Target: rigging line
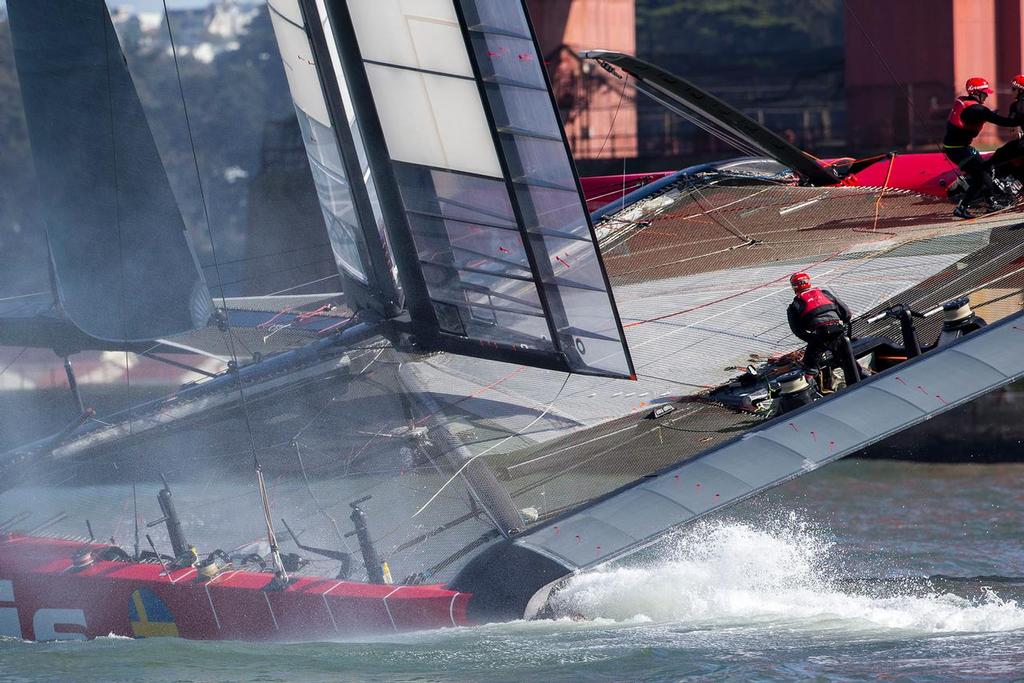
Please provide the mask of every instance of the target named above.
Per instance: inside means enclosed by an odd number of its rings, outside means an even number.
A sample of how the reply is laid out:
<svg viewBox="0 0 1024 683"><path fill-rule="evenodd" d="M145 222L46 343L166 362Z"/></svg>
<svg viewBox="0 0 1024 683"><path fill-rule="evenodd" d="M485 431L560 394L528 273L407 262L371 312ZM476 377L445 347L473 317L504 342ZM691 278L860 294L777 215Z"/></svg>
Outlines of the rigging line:
<svg viewBox="0 0 1024 683"><path fill-rule="evenodd" d="M862 23L848 0L844 0L843 4L853 19L859 30L865 38L883 67L898 88L905 90L903 83L899 80L891 68L878 47ZM915 121L923 130L928 131L928 128L920 117L912 98L908 91L905 96L910 111ZM942 150L940 143L933 138L931 142L938 152ZM908 144L912 143L912 140L908 140Z"/></svg>
<svg viewBox="0 0 1024 683"><path fill-rule="evenodd" d="M755 240L749 240L744 243L731 245L720 249L693 256L662 263L658 263L622 272L616 273L616 278L620 278L662 268L666 268L690 261L704 259L708 257L725 253L755 245ZM644 320L623 326L624 328L633 326L647 322L652 322L652 320ZM658 251L653 253L658 253L662 250Z"/></svg>
<svg viewBox="0 0 1024 683"><path fill-rule="evenodd" d="M20 350L17 355L0 371L0 377L21 358L23 354L27 351L29 347L27 346Z"/></svg>
<svg viewBox="0 0 1024 683"><path fill-rule="evenodd" d="M317 244L285 250L277 252L263 254L220 262L220 265L230 265L263 259L272 258L308 250L319 249L330 246L330 242L325 242ZM202 264L202 268L211 268L214 264Z"/></svg>
<svg viewBox="0 0 1024 683"><path fill-rule="evenodd" d="M222 276L216 252L216 241L203 185L200 168L184 91L177 51L175 46L172 27L166 0L162 0L165 21L167 25L169 39L186 126L206 224L210 237L211 254L221 296L222 308L227 309L226 298ZM263 477L259 469L257 450L244 390L238 376L238 360L231 328L228 322L227 327L227 340L233 363L237 387L255 468L262 488ZM268 528L270 524L268 516Z"/></svg>
<svg viewBox="0 0 1024 683"><path fill-rule="evenodd" d="M3 302L27 298L45 295L49 294L49 292L38 292L26 294L0 298L0 302Z"/></svg>
<svg viewBox="0 0 1024 683"><path fill-rule="evenodd" d="M730 309L713 314L708 317L696 322L675 327L667 332L630 347L635 349L665 338L683 330L699 325L760 300L778 294L781 290L769 292L769 293L750 302L741 303ZM757 285L739 293L725 297L719 300L705 303L686 311L681 311L671 315L677 315L694 310L698 310L734 298L743 294L759 290L788 279L789 275L787 274L767 282ZM812 268L828 261L842 252L837 252L832 255L807 267ZM657 359L638 366L640 368L647 367L661 360Z"/></svg>
<svg viewBox="0 0 1024 683"><path fill-rule="evenodd" d="M620 200L620 211L625 207L626 185L626 173L627 167L626 156L627 155L623 154L622 163L622 182Z"/></svg>
<svg viewBox="0 0 1024 683"><path fill-rule="evenodd" d="M1024 292L1024 288L1019 288L1012 291L1008 294L1003 295L978 304L973 305L973 308L979 309L992 304L1014 297L1021 295L1022 292Z"/></svg>
<svg viewBox="0 0 1024 683"><path fill-rule="evenodd" d="M624 328L633 327L670 318L703 309L738 297L783 281L789 279L789 274L785 274L781 276L746 289L740 290L732 294L698 305L652 318L637 321L623 326ZM821 264L840 254L842 252L836 252L823 260L812 264L805 268L809 269ZM649 340L640 344L641 346L654 340ZM659 336L654 339L660 339Z"/></svg>
<svg viewBox="0 0 1024 683"><path fill-rule="evenodd" d="M118 158L115 140L116 131L113 114L114 109L110 66L109 23L106 16L107 10L105 3L101 3L101 14L103 12L105 69L106 71L108 118L112 157L112 176L114 188L114 211L117 234L119 268L118 273L119 278L120 310L123 337L126 345L128 341L128 331L125 284L125 262L119 197ZM126 347L124 351L125 377L125 401L127 408L128 434L132 433L133 422L129 352Z"/></svg>
<svg viewBox="0 0 1024 683"><path fill-rule="evenodd" d="M665 215L664 217L673 219L686 220L708 215L710 213L724 212L725 208L750 200L759 195L772 190L776 189L776 186L769 186L755 192L745 195L721 205L699 213L693 213L683 216L677 216L670 213ZM770 202L769 204L762 204L754 208L767 208L773 206ZM779 202L775 205L784 206L784 202ZM709 183L707 187L712 186Z"/></svg>
<svg viewBox="0 0 1024 683"><path fill-rule="evenodd" d="M311 498L322 515L327 518L333 527L335 533L345 548L347 552L351 553L351 548L347 540L340 530L339 526L336 519L326 511L313 491L306 472L302 458L299 444L296 441L295 446L296 455L305 486Z"/></svg>
<svg viewBox="0 0 1024 683"><path fill-rule="evenodd" d="M620 189L615 189L604 193L590 197L587 201L593 201L612 196L619 193ZM631 191L637 189L645 184L643 181L635 181L629 188ZM622 209L620 206L620 212ZM0 301L4 301L1 298Z"/></svg>
<svg viewBox="0 0 1024 683"><path fill-rule="evenodd" d="M623 77L623 84L619 94L619 98L610 123L608 131L595 159L601 159L604 149L614 132L614 126L622 103L625 97L625 91L629 81L630 76L626 73Z"/></svg>
<svg viewBox="0 0 1024 683"><path fill-rule="evenodd" d="M759 148L748 143L743 139L725 132L716 128L712 125L699 118L682 114L683 118L701 130L718 139L728 146L732 147L742 154L752 157L761 157L765 156L764 151Z"/></svg>
<svg viewBox="0 0 1024 683"><path fill-rule="evenodd" d="M345 474L347 475L352 463L379 437L383 435L383 428L368 439L357 451L354 448L347 457L345 465ZM387 350L387 347L383 347L378 352L360 371L360 375L366 374L375 361ZM305 430L310 425L306 425L300 432Z"/></svg>
<svg viewBox="0 0 1024 683"><path fill-rule="evenodd" d="M303 433L309 429L332 405L336 398L337 397L332 397L325 401L323 406L312 419L311 419L304 425L291 437L291 441L296 444Z"/></svg>
<svg viewBox="0 0 1024 683"><path fill-rule="evenodd" d="M706 307L771 285L784 279L789 276L784 276L774 280L758 285L752 288L746 289L715 301L705 303L693 309ZM679 331L705 322L722 314L718 313L695 323L674 328L670 331L634 346L632 347L635 349L674 334ZM887 253L896 249L902 245L895 245L889 249L883 251L876 254L867 255L861 259L859 259L846 268L841 270L840 273L848 272L859 267L865 263L880 257ZM807 270L832 260L837 256L843 253L842 249L821 260L806 267ZM831 271L821 274L817 277L823 278L831 275ZM649 366L651 362L637 367L641 368ZM730 310L734 310L747 304L742 304ZM640 323L633 323L632 325L640 324L644 321ZM775 293L772 293L765 296L770 296ZM830 280L835 278L837 276L833 276ZM678 315L678 313L669 315ZM684 313L689 311L681 311Z"/></svg>
<svg viewBox="0 0 1024 683"><path fill-rule="evenodd" d="M331 275L281 290L265 295L266 296L275 296L311 285L335 278L339 278L340 274L336 273Z"/></svg>
<svg viewBox="0 0 1024 683"><path fill-rule="evenodd" d="M709 209L705 209L705 215L739 239L750 242L752 240L731 222L725 213L717 211L712 216ZM695 198L695 203L700 207L704 209L706 205L710 205L710 202L699 186L694 186L693 191Z"/></svg>
<svg viewBox="0 0 1024 683"><path fill-rule="evenodd" d="M538 416L522 429L506 437L497 443L487 448L479 454L473 456L463 463L447 482L440 487L412 516L413 519L422 512L473 462L489 453L513 438L519 437L548 414L561 395L572 375L566 374L562 384L555 396Z"/></svg>
<svg viewBox="0 0 1024 683"><path fill-rule="evenodd" d="M601 223L602 228L610 223L614 225L605 237L599 239L599 246L602 252L612 249L620 245L622 241L640 234L653 227L654 221L660 218L675 218L674 214L668 211L683 201L688 200L692 192L687 189L692 180L685 177L663 192L631 205L629 211L641 210L641 214L635 218L629 219L618 218L619 214L623 213L625 209L620 209L618 213L603 219ZM651 207L652 202L664 198L670 199L670 204ZM668 197L669 191L677 191L677 196ZM694 214L684 218L695 218L704 214ZM709 181L708 186L716 184L718 180Z"/></svg>
<svg viewBox="0 0 1024 683"><path fill-rule="evenodd" d="M637 373L638 378L652 379L665 382L674 385L681 385L701 389L711 389L715 388L715 385L698 384L681 381L677 379L671 379L647 373Z"/></svg>
<svg viewBox="0 0 1024 683"><path fill-rule="evenodd" d="M976 286L960 294L960 296L968 295L989 287L995 283L1018 274L1024 271L1024 267L1021 267L983 282ZM930 299L934 299L937 294L961 281L964 278L958 278L952 282L942 285L934 292L928 295L916 299L912 305L916 305ZM977 267L982 267L993 263L998 259L994 259Z"/></svg>
<svg viewBox="0 0 1024 683"><path fill-rule="evenodd" d="M257 274L222 283L224 287L264 278L270 275L274 275L312 266L317 266L323 264L335 264L334 258L319 258L319 259L299 264L293 264L280 268L268 270L263 270ZM301 284L296 287L306 286Z"/></svg>
<svg viewBox="0 0 1024 683"><path fill-rule="evenodd" d="M641 87L640 90L653 100L691 124L739 151L747 156L756 157L766 156L765 151L752 143L729 131L719 127L709 119L695 112L676 105L650 90Z"/></svg>
<svg viewBox="0 0 1024 683"><path fill-rule="evenodd" d="M965 280L970 280L976 269L981 267L994 265L1000 262L1010 264L1019 258L1019 246L967 269L947 282L940 283L934 291L922 293L911 305L915 305L933 298L941 292L957 286ZM1000 276L990 281L994 282L1022 271L1024 268L1020 268ZM910 296L917 296L915 293Z"/></svg>

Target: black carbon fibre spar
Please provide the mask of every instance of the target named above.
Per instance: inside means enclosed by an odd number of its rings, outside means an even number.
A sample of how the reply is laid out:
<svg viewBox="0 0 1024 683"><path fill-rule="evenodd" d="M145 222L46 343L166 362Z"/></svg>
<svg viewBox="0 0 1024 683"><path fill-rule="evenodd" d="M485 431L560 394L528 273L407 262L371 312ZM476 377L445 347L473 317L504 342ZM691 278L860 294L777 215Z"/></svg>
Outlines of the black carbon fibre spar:
<svg viewBox="0 0 1024 683"><path fill-rule="evenodd" d="M636 80L641 90L653 90L657 93L647 93L658 99L667 98L690 114L699 117L714 127L755 147L763 153L794 171L812 185L825 186L837 184L841 179L833 168L824 166L812 157L730 105L685 79L638 58L620 53L602 50L592 50L581 53L581 57L593 59L603 64L610 64L622 69Z"/></svg>

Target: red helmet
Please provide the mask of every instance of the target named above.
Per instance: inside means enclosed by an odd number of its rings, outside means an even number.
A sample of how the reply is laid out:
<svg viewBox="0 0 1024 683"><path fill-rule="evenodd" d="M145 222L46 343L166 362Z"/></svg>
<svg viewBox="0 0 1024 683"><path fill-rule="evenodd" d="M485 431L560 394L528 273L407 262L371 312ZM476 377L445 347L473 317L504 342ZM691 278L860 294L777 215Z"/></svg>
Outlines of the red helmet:
<svg viewBox="0 0 1024 683"><path fill-rule="evenodd" d="M994 91L986 79L979 77L970 77L966 83L966 90L968 94L974 94L980 92L990 95L994 93Z"/></svg>
<svg viewBox="0 0 1024 683"><path fill-rule="evenodd" d="M795 292L801 292L811 288L811 280L809 275L804 272L796 272L790 278L790 283Z"/></svg>
<svg viewBox="0 0 1024 683"><path fill-rule="evenodd" d="M1011 88L1015 91L1020 92L1024 91L1024 74L1017 74L1011 81Z"/></svg>

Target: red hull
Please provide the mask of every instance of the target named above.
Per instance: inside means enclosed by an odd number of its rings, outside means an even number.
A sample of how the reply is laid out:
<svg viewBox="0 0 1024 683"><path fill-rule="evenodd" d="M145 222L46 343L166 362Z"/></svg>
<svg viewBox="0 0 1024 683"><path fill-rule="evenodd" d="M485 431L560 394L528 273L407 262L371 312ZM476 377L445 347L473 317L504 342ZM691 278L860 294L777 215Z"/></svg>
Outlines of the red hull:
<svg viewBox="0 0 1024 683"><path fill-rule="evenodd" d="M842 185L872 187L907 190L942 198L946 198L946 189L957 177L956 167L940 152L899 154L891 158L884 157L856 173L843 178ZM627 194L672 173L668 171L639 174L585 177L581 178L581 184L588 208L591 212L622 198L624 189ZM820 162L827 165L840 160L825 159ZM982 155L986 157L992 154L986 152Z"/></svg>
<svg viewBox="0 0 1024 683"><path fill-rule="evenodd" d="M101 549L105 546L72 541L12 535L0 541L0 635L32 640L83 639L113 634L131 637L174 636L195 639L271 640L302 641L464 625L469 595L449 590L440 585L395 586L301 577L285 590L265 590L271 578L267 573L229 570L209 581L198 581L195 568L177 569L166 575L160 565L103 560L78 571L72 569L72 556L83 548Z"/></svg>
<svg viewBox="0 0 1024 683"><path fill-rule="evenodd" d="M958 174L955 166L942 152L910 153L882 159L854 174L845 178L842 184L856 186L879 187L908 190L938 197L945 198L947 187L956 180ZM987 157L990 153L982 153Z"/></svg>
<svg viewBox="0 0 1024 683"><path fill-rule="evenodd" d="M674 172L671 171L663 171L649 173L603 176L593 176L580 178L582 190L587 204L588 211L593 212L648 184Z"/></svg>

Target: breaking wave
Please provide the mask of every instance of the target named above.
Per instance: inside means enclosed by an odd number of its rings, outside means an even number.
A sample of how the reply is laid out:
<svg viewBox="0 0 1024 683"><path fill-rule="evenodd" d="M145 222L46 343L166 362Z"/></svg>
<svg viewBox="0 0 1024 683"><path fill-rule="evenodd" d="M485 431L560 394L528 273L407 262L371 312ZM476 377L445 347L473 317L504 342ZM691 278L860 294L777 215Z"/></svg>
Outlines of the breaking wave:
<svg viewBox="0 0 1024 683"><path fill-rule="evenodd" d="M979 583L973 596L967 597L937 590L929 583L893 580L876 583L871 589L842 587L841 563L835 543L807 528L794 516L787 521L764 528L736 522L709 522L697 525L676 539L670 550L646 564L604 570L575 577L550 600L556 615L595 620L674 622L696 628L720 628L724 626L778 625L796 629L897 630L922 633L991 632L1024 629L1024 609L1016 600L1003 598Z"/></svg>

